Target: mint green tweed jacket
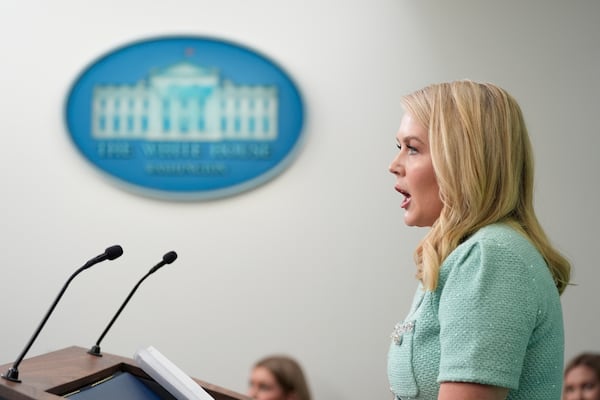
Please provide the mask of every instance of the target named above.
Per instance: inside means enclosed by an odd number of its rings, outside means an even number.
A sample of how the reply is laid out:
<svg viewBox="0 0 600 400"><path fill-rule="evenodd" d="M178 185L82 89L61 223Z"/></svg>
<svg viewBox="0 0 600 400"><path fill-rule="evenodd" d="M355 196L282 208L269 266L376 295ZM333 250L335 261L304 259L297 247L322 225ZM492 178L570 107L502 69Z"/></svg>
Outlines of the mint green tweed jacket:
<svg viewBox="0 0 600 400"><path fill-rule="evenodd" d="M388 377L391 389L397 399L437 399L440 383L447 381L472 382L510 388L508 400L560 400L564 349L564 337L561 305L558 292L545 262L537 250L527 239L507 225L495 224L481 229L456 248L442 264L438 286L435 291L417 290L408 316L395 326L388 355Z"/></svg>

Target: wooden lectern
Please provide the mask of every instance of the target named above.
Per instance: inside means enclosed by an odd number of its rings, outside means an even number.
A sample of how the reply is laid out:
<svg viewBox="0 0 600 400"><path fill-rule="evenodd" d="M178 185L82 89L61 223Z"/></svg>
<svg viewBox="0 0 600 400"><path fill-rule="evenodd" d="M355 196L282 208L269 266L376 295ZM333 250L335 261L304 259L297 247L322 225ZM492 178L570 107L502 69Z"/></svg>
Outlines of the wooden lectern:
<svg viewBox="0 0 600 400"><path fill-rule="evenodd" d="M80 347L74 346L53 352L23 360L19 368L21 383L12 382L8 380L0 378L0 400L54 400L62 398L66 395L79 389L93 384L122 371L147 380L153 380L143 370L136 366L133 360L129 358L103 353L102 358L87 353L87 349ZM194 380L216 400L251 400L247 396L195 379ZM1 372L7 371L13 364L12 363L0 366Z"/></svg>

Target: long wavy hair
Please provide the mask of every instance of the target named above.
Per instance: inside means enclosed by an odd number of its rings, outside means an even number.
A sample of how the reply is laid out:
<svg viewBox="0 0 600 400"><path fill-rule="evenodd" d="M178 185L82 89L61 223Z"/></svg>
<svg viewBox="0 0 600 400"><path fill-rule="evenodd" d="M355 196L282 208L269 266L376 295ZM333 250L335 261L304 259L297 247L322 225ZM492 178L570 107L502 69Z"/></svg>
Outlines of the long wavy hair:
<svg viewBox="0 0 600 400"><path fill-rule="evenodd" d="M296 400L311 400L309 388L302 369L298 362L289 356L281 355L273 355L264 358L256 362L254 368L259 367L263 367L270 371L279 385L280 385L286 395L294 394Z"/></svg>
<svg viewBox="0 0 600 400"><path fill-rule="evenodd" d="M561 295L570 280L570 264L550 243L535 214L533 204L534 169L531 145L521 110L515 99L504 90L492 84L464 80L430 85L402 98L404 109L427 129L433 166L438 182L443 207L440 216L416 249L417 276L427 290L436 290L441 263L462 241L482 227L497 222L507 223L528 237L546 261Z"/></svg>

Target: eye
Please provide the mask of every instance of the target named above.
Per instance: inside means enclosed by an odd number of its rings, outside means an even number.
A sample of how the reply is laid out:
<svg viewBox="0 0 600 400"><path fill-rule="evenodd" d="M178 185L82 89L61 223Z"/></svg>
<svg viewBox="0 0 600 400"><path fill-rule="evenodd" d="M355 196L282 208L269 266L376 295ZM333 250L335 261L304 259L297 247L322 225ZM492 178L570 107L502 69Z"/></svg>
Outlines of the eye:
<svg viewBox="0 0 600 400"><path fill-rule="evenodd" d="M408 150L408 154L411 155L417 154L418 152L416 148L412 146L407 146Z"/></svg>
<svg viewBox="0 0 600 400"><path fill-rule="evenodd" d="M258 386L258 390L262 392L267 392L272 390L273 388L269 385L264 383L260 383Z"/></svg>
<svg viewBox="0 0 600 400"><path fill-rule="evenodd" d="M401 150L402 149L402 145L401 147L400 143L396 143L396 148L397 146L398 150Z"/></svg>

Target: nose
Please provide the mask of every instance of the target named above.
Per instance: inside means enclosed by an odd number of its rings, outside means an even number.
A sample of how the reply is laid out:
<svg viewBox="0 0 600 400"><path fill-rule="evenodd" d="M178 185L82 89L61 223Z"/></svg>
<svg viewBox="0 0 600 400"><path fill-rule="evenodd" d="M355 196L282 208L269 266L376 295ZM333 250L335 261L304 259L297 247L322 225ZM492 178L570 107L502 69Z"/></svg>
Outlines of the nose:
<svg viewBox="0 0 600 400"><path fill-rule="evenodd" d="M403 165L401 151L400 153L399 151L390 164L388 168L389 172L396 175L403 175L404 173L404 167Z"/></svg>
<svg viewBox="0 0 600 400"><path fill-rule="evenodd" d="M567 393L564 398L566 400L584 400L583 392L579 389L576 390L568 393Z"/></svg>
<svg viewBox="0 0 600 400"><path fill-rule="evenodd" d="M252 385L248 387L247 393L248 397L253 398L251 399L256 399L257 394L257 390L255 386L253 385Z"/></svg>

